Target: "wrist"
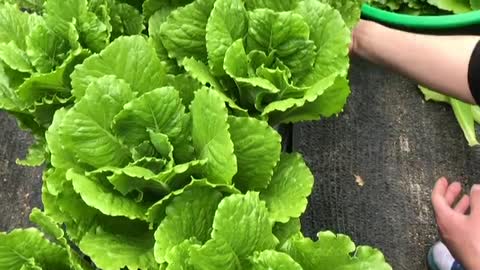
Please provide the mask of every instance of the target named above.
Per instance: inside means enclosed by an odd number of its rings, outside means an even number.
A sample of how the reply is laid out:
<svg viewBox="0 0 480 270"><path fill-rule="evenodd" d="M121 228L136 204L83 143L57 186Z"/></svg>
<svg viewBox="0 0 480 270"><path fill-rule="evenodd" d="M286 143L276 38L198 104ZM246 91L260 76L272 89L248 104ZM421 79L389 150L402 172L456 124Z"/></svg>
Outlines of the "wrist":
<svg viewBox="0 0 480 270"><path fill-rule="evenodd" d="M480 254L480 245L476 243L474 251L472 254L468 254L471 256L467 256L466 261L464 266L465 266L467 270L475 270L480 269L480 262L479 258Z"/></svg>
<svg viewBox="0 0 480 270"><path fill-rule="evenodd" d="M469 264L465 264L464 266L466 270L475 270L480 269L480 263L476 262L473 262ZM477 260L478 261L475 257L473 260Z"/></svg>

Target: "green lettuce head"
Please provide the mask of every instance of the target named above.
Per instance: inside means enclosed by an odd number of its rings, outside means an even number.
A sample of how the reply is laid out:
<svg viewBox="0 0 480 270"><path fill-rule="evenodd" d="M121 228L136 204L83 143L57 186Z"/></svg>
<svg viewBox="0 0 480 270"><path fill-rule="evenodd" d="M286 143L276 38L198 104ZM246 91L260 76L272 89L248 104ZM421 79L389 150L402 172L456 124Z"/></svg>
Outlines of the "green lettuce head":
<svg viewBox="0 0 480 270"><path fill-rule="evenodd" d="M267 122L254 118L229 115L225 101L218 91L195 84L183 86L195 94L188 107L181 98L182 92L171 85L162 63L156 56L154 46L143 36L117 38L101 52L86 59L72 74L74 105L57 111L45 137L51 161L44 175L43 200L46 214L61 224L65 224L67 233L74 243L102 269L118 269L124 267L146 269L169 261L170 252L184 241L195 238L192 243L201 244L210 239L213 217L222 198L232 194L249 194L254 206L247 204L245 212L261 207L260 215L265 232L253 231L253 235L269 232L268 243L254 245L244 255L250 255L259 248L274 248L277 242L272 233L274 223L288 221L301 215L306 208L307 200L313 186L313 176L299 154L281 154L281 137ZM172 204L183 198L198 198L199 202L188 204L193 210L180 213ZM222 220L219 225L229 229L228 220ZM224 210L231 214L235 211ZM239 212L239 218L245 213Z"/></svg>
<svg viewBox="0 0 480 270"><path fill-rule="evenodd" d="M145 28L143 23L144 19L140 12L130 5L109 0L100 0L90 1L84 0L52 1L34 0L7 0L0 3L0 109L7 111L14 115L22 128L28 130L35 135L36 144L30 148L26 159L19 162L23 165L36 166L42 164L45 160L45 141L44 134L52 122L56 110L73 105L70 75L76 65L82 63L84 59L94 52L99 52L118 36L138 34Z"/></svg>
<svg viewBox="0 0 480 270"><path fill-rule="evenodd" d="M158 10L150 19L149 30L157 45L163 53L176 60L186 71L192 77L201 83L211 87L223 94L236 114L247 114L266 119L272 124L310 120L331 116L341 112L350 91L346 77L349 66L348 52L351 39L349 28L338 10L319 0L287 1L197 0L185 6L174 9L169 13L162 9ZM345 6L338 4L340 8Z"/></svg>

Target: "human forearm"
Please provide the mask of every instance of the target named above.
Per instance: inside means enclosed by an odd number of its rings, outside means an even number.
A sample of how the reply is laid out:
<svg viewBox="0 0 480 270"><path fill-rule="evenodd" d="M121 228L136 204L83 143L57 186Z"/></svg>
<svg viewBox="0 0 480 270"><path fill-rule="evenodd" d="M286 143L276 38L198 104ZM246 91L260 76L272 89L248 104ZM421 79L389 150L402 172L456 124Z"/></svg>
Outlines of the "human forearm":
<svg viewBox="0 0 480 270"><path fill-rule="evenodd" d="M472 36L434 36L410 33L388 28L379 24L367 21L361 21L354 30L353 35L354 42L352 48L354 53L375 63L388 66L423 85L441 92L474 104L468 81L468 68L472 52L479 38Z"/></svg>

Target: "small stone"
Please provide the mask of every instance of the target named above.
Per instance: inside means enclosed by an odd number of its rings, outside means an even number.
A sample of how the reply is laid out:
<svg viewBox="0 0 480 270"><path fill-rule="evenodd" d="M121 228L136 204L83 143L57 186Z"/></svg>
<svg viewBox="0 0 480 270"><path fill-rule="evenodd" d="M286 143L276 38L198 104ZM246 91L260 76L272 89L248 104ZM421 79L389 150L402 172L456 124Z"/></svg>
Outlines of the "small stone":
<svg viewBox="0 0 480 270"><path fill-rule="evenodd" d="M365 182L362 177L358 175L354 175L356 184L360 187L363 187L365 184Z"/></svg>

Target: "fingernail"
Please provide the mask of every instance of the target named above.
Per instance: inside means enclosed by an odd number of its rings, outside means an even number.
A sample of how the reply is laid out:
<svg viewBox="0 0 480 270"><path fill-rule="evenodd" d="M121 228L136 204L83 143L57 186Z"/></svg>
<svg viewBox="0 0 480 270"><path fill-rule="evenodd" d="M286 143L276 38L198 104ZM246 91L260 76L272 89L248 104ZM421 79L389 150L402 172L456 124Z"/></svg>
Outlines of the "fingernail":
<svg viewBox="0 0 480 270"><path fill-rule="evenodd" d="M473 185L471 190L477 192L479 192L480 190L480 184L475 184Z"/></svg>

